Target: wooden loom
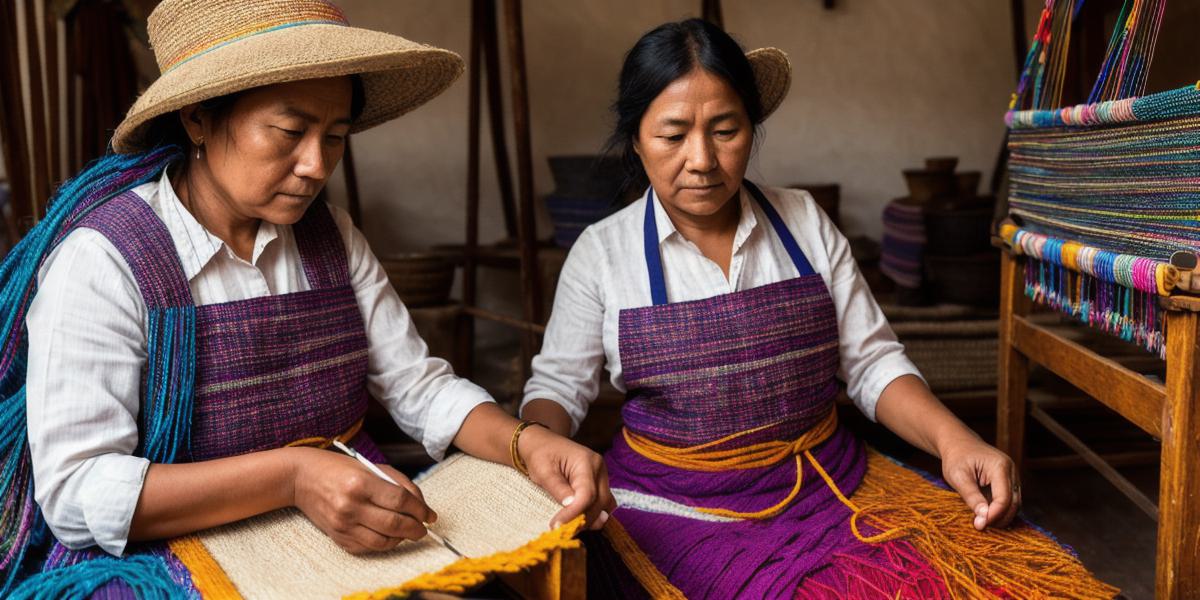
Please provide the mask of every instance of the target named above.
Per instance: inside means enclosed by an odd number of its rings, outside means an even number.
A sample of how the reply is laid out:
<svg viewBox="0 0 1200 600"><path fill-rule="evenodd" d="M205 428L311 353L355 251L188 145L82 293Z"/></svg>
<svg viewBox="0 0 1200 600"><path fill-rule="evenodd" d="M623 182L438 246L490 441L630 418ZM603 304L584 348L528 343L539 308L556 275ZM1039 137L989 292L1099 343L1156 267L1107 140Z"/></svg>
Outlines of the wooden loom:
<svg viewBox="0 0 1200 600"><path fill-rule="evenodd" d="M1063 227L1044 226L1046 255L1032 254L1009 234L994 240L1002 252L997 446L1022 467L1027 416L1033 418L1096 469L1157 522L1156 598L1200 598L1200 348L1200 299L1178 291L1188 287L1185 278L1171 279L1176 290L1149 294L1164 341L1160 351L1166 362L1165 383L1158 383L1029 319L1033 301L1026 294L1041 295L1030 272L1071 272L1048 293L1069 312L1082 320L1078 299L1106 284L1096 269L1095 281L1080 279L1079 255L1050 244L1069 244L1076 251L1083 223L1069 222ZM1028 374L1033 364L1043 366L1161 441L1159 500L1156 504L1039 406L1028 402ZM1173 119L1195 119L1194 108L1168 115L1138 110L1147 105L1143 100L1166 97L1170 92L1143 97L1144 81L1108 79L1115 71L1104 73L1087 105L1059 111L1062 83L1049 76L1045 89L1038 78L1032 104L1023 114L1041 119L1035 126L1054 135L1089 134L1145 121L1165 123ZM1058 12L1050 1L1025 69L1062 69L1065 65L1065 48L1052 48L1050 38L1069 40L1071 20L1081 7L1073 0L1058 0ZM1119 23L1113 44L1119 43L1123 26L1127 37L1146 36L1131 46L1152 48L1162 13L1157 22L1147 13L1141 22ZM1047 202L1045 189L1029 183L1031 170L1026 172L1026 199ZM1118 119L1094 118L1117 106L1127 106L1132 117L1123 123ZM1087 194L1073 190L1067 193L1068 205L1078 210ZM1157 185L1134 182L1128 187L1145 186L1137 192L1158 193ZM1174 92L1175 96L1196 103L1185 87ZM1104 248L1136 254L1118 241ZM1028 97L1019 90L1013 102L1017 110ZM1149 256L1164 262L1171 248ZM1045 215L1031 214L1029 223L1036 227ZM1138 4L1161 10L1163 3L1152 1ZM1043 177L1047 163L1032 164ZM1159 270L1177 278L1179 272L1160 266ZM1121 231L1126 225L1120 221L1110 228ZM1173 239L1186 247L1196 241ZM1169 174L1187 181L1180 170ZM1089 313L1087 302L1083 302L1082 314ZM1102 244L1084 237L1084 243Z"/></svg>

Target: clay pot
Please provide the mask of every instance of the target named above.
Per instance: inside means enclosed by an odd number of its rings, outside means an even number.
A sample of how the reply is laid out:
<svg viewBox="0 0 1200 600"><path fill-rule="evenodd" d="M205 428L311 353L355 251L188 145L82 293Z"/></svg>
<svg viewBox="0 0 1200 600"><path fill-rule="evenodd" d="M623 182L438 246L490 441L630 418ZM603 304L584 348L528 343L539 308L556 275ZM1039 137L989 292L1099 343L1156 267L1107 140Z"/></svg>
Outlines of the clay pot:
<svg viewBox="0 0 1200 600"><path fill-rule="evenodd" d="M926 255L925 260L927 275L927 285L938 302L982 306L995 306L999 301L1000 267L999 253L993 250L969 255L950 256Z"/></svg>
<svg viewBox="0 0 1200 600"><path fill-rule="evenodd" d="M958 195L958 185L957 180L953 172L949 172L926 170L909 169L902 171L909 191L909 196L914 202L925 204L935 199Z"/></svg>
<svg viewBox="0 0 1200 600"><path fill-rule="evenodd" d="M961 196L969 197L973 197L978 194L978 190L982 175L980 171L964 171L956 174L958 191Z"/></svg>
<svg viewBox="0 0 1200 600"><path fill-rule="evenodd" d="M959 160L958 157L933 157L925 159L926 170L931 171L945 173L953 173L957 166Z"/></svg>
<svg viewBox="0 0 1200 600"><path fill-rule="evenodd" d="M929 254L959 256L987 251L990 246L990 225L994 210L989 206L976 204L975 208L927 207L925 211L926 249Z"/></svg>
<svg viewBox="0 0 1200 600"><path fill-rule="evenodd" d="M417 307L444 304L448 302L450 290L453 284L456 267L454 260L446 255L429 252L416 252L384 258L380 261L388 276L391 283L407 307Z"/></svg>

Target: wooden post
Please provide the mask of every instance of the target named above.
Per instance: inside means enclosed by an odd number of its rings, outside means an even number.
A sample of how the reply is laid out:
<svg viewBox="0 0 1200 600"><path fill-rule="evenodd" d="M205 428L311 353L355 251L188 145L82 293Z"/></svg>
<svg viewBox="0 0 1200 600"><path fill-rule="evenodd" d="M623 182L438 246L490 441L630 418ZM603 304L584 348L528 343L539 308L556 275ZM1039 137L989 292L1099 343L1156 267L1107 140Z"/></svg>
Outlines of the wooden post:
<svg viewBox="0 0 1200 600"><path fill-rule="evenodd" d="M543 297L540 284L540 271L537 253L537 234L533 200L533 180L527 70L525 61L524 40L522 18L522 4L520 0L508 0L504 3L507 45L509 52L510 79L512 90L512 105L514 136L516 148L518 193L518 245L520 252L521 287L525 321L543 325ZM521 364L522 380L527 379L533 354L538 346L538 337L532 333L523 337Z"/></svg>
<svg viewBox="0 0 1200 600"><path fill-rule="evenodd" d="M546 563L525 571L509 575L502 575L501 579L523 597L545 600L583 600L587 593L586 550L582 547L571 549L556 550Z"/></svg>
<svg viewBox="0 0 1200 600"><path fill-rule="evenodd" d="M1022 261L1006 250L1001 250L1001 297L1000 301L998 383L997 447L1011 457L1019 472L1023 462L1029 366L1029 359L1018 351L1013 344L1015 316L1027 316L1030 310L1030 303L1023 290Z"/></svg>
<svg viewBox="0 0 1200 600"><path fill-rule="evenodd" d="M483 67L487 74L486 89L488 100L488 113L492 146L506 235L512 239L517 239L518 229L511 170L508 154L508 149L501 89L500 60L498 22L495 4L496 0L487 0L480 4L481 16L479 35L481 35ZM479 95L478 87L474 94Z"/></svg>
<svg viewBox="0 0 1200 600"><path fill-rule="evenodd" d="M1162 418L1162 443L1157 554L1156 597L1162 599L1200 598L1200 353L1198 349L1198 313L1178 310L1166 312L1167 360L1166 397Z"/></svg>

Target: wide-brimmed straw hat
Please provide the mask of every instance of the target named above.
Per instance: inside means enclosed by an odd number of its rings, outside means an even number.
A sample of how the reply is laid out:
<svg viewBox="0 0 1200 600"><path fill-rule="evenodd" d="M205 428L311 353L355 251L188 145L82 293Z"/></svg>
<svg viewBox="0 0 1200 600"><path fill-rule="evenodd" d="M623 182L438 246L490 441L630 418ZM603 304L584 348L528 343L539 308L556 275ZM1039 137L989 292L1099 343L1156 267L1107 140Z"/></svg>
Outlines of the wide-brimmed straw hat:
<svg viewBox="0 0 1200 600"><path fill-rule="evenodd" d="M163 0L148 18L148 34L162 75L139 97L113 135L112 146L118 154L146 150L146 129L153 119L197 102L256 87L292 81L359 74L363 84L365 105L350 132L362 131L406 113L443 92L464 69L462 58L453 52L414 42L391 34L350 27L343 12L327 0Z"/></svg>
<svg viewBox="0 0 1200 600"><path fill-rule="evenodd" d="M790 87L791 79L791 68L789 59L783 51L777 48L768 47L750 51L746 54L754 73L759 93L763 120L776 110L786 96Z"/></svg>

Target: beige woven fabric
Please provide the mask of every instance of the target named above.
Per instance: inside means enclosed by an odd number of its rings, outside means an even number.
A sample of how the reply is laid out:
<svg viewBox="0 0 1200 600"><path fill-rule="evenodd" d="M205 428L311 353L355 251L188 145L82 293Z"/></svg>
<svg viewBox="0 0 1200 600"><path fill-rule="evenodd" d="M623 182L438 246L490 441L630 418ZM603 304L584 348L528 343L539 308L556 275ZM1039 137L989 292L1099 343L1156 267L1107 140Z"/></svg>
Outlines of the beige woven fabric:
<svg viewBox="0 0 1200 600"><path fill-rule="evenodd" d="M164 0L148 18L148 32L162 75L139 97L113 136L112 145L118 154L144 150L146 125L155 118L200 101L256 87L284 82L358 74L362 77L365 95L365 109L350 131L362 131L410 111L444 91L464 70L463 60L453 52L417 43L391 34L350 27L338 7L327 0Z"/></svg>
<svg viewBox="0 0 1200 600"><path fill-rule="evenodd" d="M398 586L423 574L435 572L459 559L456 555L427 537L419 542L404 542L393 552L364 556L351 556L336 545L299 512L291 508L201 533L198 538L247 600L286 598L339 598L347 594ZM459 454L438 465L418 482L429 505L440 515L433 529L469 557L482 557L519 548L547 531L548 523L560 507L549 495L511 468Z"/></svg>
<svg viewBox="0 0 1200 600"><path fill-rule="evenodd" d="M789 59L783 51L777 48L769 47L751 51L746 54L754 73L760 96L764 119L777 109L789 91L791 80L791 68Z"/></svg>

